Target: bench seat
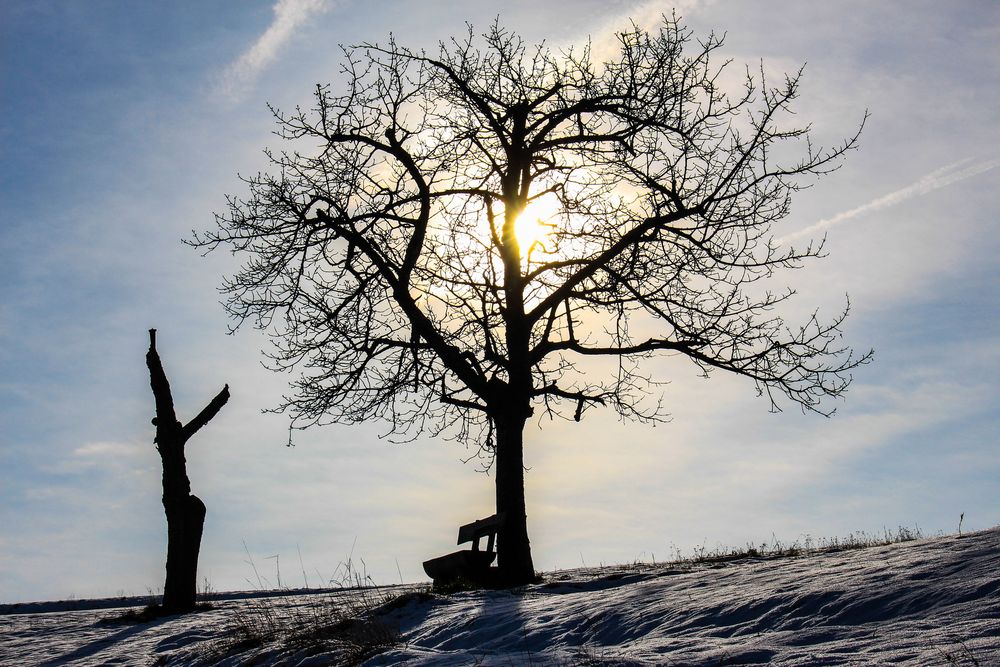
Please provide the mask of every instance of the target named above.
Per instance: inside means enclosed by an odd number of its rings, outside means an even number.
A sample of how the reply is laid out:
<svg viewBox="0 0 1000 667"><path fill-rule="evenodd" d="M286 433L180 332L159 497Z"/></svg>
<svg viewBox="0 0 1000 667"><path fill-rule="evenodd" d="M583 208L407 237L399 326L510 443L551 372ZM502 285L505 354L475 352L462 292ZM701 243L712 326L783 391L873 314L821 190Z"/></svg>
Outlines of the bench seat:
<svg viewBox="0 0 1000 667"><path fill-rule="evenodd" d="M496 558L496 554L485 551L461 550L423 562L424 571L433 581L445 581L451 579L461 578L471 580L476 580L480 579L484 570L489 567Z"/></svg>
<svg viewBox="0 0 1000 667"><path fill-rule="evenodd" d="M437 586L458 580L464 580L482 585L486 585L495 580L495 569L490 566L496 558L495 544L498 532L504 521L504 515L500 513L475 521L459 528L458 545L468 542L474 543L471 550L458 551L425 561L423 565L424 570ZM480 550L480 539L488 537L486 550Z"/></svg>

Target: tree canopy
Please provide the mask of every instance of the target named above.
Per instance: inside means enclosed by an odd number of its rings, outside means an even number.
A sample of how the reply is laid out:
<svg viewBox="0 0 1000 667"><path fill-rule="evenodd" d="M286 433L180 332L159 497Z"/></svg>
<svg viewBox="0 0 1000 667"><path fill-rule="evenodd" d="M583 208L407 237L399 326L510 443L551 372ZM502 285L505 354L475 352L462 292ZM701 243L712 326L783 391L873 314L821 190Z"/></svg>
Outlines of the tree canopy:
<svg viewBox="0 0 1000 667"><path fill-rule="evenodd" d="M217 216L217 229L194 239L202 247L228 246L246 262L223 286L232 317L272 331L275 367L302 371L285 405L298 427L327 422L354 423L382 418L398 438L424 431L473 443L499 463L506 437L517 439L510 472L522 465L521 434L525 420L537 411L579 420L592 406L608 406L624 417L651 421L664 416L655 382L641 363L656 354L683 355L706 374L719 369L746 377L776 410L787 404L826 413L824 399L841 395L851 382L851 371L871 355L853 355L839 334L847 309L825 320L816 315L787 324L779 308L795 291L766 288L774 273L822 255L822 242L797 248L775 242L771 227L789 215L790 195L833 168L856 145L859 131L832 148L815 147L790 111L799 91L801 70L771 84L761 68L738 72L727 62L710 62L723 41L714 34L698 41L674 16L650 33L633 26L618 35L617 53L599 61L588 46L563 50L527 43L496 23L479 38L472 29L431 53L407 49L393 41L346 48L339 83L316 87L313 108L286 113L272 108L285 150L268 153L273 171L245 179L247 194L230 197L228 211ZM590 366L593 356L608 359L599 375Z"/></svg>

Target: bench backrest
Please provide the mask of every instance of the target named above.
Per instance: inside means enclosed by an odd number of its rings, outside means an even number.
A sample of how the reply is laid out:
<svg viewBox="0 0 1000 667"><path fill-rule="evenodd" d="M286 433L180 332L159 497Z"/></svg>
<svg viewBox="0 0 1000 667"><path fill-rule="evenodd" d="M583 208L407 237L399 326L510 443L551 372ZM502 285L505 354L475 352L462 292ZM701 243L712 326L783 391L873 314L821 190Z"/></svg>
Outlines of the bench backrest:
<svg viewBox="0 0 1000 667"><path fill-rule="evenodd" d="M484 536L488 536L487 552L492 553L494 548L496 535L503 523L504 519L503 513L499 513L492 516L481 519L460 527L459 531L457 544L461 545L467 542L473 542L472 551L479 551L479 541Z"/></svg>

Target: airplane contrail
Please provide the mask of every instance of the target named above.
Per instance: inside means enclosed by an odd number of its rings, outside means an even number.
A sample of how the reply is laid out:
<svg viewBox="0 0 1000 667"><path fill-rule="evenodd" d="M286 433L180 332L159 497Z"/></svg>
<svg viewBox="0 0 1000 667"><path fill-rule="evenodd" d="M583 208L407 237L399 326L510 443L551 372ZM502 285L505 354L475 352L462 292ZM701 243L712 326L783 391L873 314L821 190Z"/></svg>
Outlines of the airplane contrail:
<svg viewBox="0 0 1000 667"><path fill-rule="evenodd" d="M868 212L893 206L911 198L922 195L972 177L1000 166L1000 159L987 160L969 165L971 158L966 158L929 173L914 183L864 204L821 220L803 229L777 239L777 243L784 243L799 237L810 235Z"/></svg>
<svg viewBox="0 0 1000 667"><path fill-rule="evenodd" d="M235 61L228 66L223 73L222 88L226 95L233 99L240 97L264 68L277 57L280 50L294 37L296 30L313 16L330 8L330 0L277 0L271 9L274 15L272 22L253 44Z"/></svg>

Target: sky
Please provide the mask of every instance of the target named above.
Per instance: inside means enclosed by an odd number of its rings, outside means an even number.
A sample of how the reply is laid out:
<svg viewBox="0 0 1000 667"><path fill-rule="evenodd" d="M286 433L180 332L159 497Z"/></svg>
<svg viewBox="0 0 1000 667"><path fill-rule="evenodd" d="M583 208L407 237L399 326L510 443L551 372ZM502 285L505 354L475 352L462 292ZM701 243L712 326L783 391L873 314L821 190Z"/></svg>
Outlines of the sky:
<svg viewBox="0 0 1000 667"><path fill-rule="evenodd" d="M797 114L826 146L851 133L869 111L860 146L838 170L798 195L775 237L795 242L826 234L828 257L776 280L799 289L795 308L833 314L851 298L844 342L876 353L829 419L792 410L773 415L748 382L716 373L707 381L680 358L657 360L647 367L664 387L671 422L654 427L617 421L613 413L590 412L582 423L535 422L526 431L528 523L537 570L667 558L699 548L917 527L926 535L976 529L1000 525L1000 244L996 211L1000 211L1000 8L992 1L649 1L422 2L307 0L134 3L121 1L59 2L8 0L0 5L0 602L154 593L162 586L166 538L145 351L152 326L182 421L190 419L228 382L233 399L187 446L189 477L208 510L199 570L203 585L223 591L265 585L315 586L330 580L346 560L381 584L422 579L421 561L453 550L457 526L492 513L493 482L458 444L423 438L401 445L379 439L387 425L331 426L304 432L287 448L287 417L261 411L277 405L291 378L261 366L267 336L247 328L230 335L217 288L237 260L222 252L203 257L180 240L211 226L227 195L241 192L238 176L265 169L264 147L281 148L266 104L285 109L308 105L315 84L339 81L340 45L394 38L406 46L430 49L470 24L484 30L495 17L533 43L603 45L631 19L648 28L674 7L697 36L725 32L724 56L780 74L807 64Z"/></svg>

